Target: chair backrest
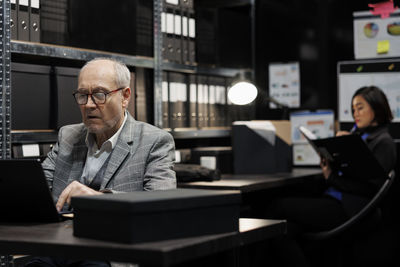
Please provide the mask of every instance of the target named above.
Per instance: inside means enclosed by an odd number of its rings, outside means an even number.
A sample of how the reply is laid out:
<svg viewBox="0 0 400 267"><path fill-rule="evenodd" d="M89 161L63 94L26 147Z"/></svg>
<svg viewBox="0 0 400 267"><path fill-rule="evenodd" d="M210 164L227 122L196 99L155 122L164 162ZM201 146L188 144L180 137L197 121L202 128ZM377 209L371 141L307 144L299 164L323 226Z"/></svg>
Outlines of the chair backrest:
<svg viewBox="0 0 400 267"><path fill-rule="evenodd" d="M395 178L395 172L393 169L387 176L386 180L378 191L370 201L357 213L346 221L340 225L332 229L318 232L311 232L303 234L303 238L311 240L322 240L332 238L348 230L353 226L362 221L365 217L373 212L378 208L379 209L378 205L385 196L389 190Z"/></svg>

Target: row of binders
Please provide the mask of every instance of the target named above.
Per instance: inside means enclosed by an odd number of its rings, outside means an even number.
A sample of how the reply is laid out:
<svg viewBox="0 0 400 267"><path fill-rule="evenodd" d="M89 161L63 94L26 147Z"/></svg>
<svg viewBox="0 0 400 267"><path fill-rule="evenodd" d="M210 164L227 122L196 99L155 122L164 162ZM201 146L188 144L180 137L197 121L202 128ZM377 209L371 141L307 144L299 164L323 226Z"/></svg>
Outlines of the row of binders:
<svg viewBox="0 0 400 267"><path fill-rule="evenodd" d="M40 0L11 0L11 16L10 21L11 35L11 39L18 40L36 42L40 42Z"/></svg>
<svg viewBox="0 0 400 267"><path fill-rule="evenodd" d="M181 73L167 72L163 72L162 95L162 102L163 124L163 128L171 128L194 127L198 128L207 127L225 126L228 124L227 117L227 94L226 85L227 81L225 77L194 75L195 74L186 75Z"/></svg>
<svg viewBox="0 0 400 267"><path fill-rule="evenodd" d="M192 64L196 62L195 43L196 34L194 5L193 0L164 0L163 11L161 14L161 29L163 41L162 49L163 59L173 62L183 64Z"/></svg>

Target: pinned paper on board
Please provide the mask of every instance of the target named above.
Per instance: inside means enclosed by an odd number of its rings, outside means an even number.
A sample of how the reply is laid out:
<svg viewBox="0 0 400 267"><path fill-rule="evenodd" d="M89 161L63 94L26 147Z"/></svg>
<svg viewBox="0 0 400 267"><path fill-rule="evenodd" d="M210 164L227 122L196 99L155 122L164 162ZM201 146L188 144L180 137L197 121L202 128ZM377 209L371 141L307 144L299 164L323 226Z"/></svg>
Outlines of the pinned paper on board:
<svg viewBox="0 0 400 267"><path fill-rule="evenodd" d="M370 7L374 9L369 11L374 15L380 15L382 19L388 18L392 12L393 13L396 9L397 11L398 7L395 7L393 1L394 0L389 0L389 1L373 4L368 4L369 8Z"/></svg>
<svg viewBox="0 0 400 267"><path fill-rule="evenodd" d="M380 54L388 53L390 49L390 44L389 40L382 40L377 42L377 53Z"/></svg>

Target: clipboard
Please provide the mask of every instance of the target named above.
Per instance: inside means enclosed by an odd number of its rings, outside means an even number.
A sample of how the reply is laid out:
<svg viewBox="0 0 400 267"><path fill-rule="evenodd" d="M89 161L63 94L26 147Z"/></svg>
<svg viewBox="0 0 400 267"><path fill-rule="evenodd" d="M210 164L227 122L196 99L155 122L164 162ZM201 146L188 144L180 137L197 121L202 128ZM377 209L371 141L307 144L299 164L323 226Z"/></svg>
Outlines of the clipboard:
<svg viewBox="0 0 400 267"><path fill-rule="evenodd" d="M369 149L366 143L362 140L361 136L353 134L319 139L315 139L312 133L307 128L300 126L299 130L319 155L329 160L332 167L332 169L337 169L341 171L343 175L352 179L359 180L366 180L374 178L387 176L383 168Z"/></svg>

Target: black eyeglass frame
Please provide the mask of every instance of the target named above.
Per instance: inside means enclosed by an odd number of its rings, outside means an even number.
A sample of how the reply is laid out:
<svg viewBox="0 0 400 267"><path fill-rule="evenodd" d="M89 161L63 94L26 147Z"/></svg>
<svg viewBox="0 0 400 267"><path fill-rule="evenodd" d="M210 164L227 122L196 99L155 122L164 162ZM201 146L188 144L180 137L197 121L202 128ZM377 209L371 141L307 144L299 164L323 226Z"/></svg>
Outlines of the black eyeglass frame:
<svg viewBox="0 0 400 267"><path fill-rule="evenodd" d="M79 92L80 91L75 92L72 94L75 100L78 105L86 105L88 101L89 97L90 96L94 104L95 103L97 105L101 104L105 104L107 99L107 97L108 95L124 89L127 87L121 87L114 90L106 92L98 92L87 94ZM96 101L95 97L93 97L93 94L104 94L104 102L99 103L97 102ZM79 103L77 98L76 95L77 94L85 95L86 96L86 100L85 103Z"/></svg>

